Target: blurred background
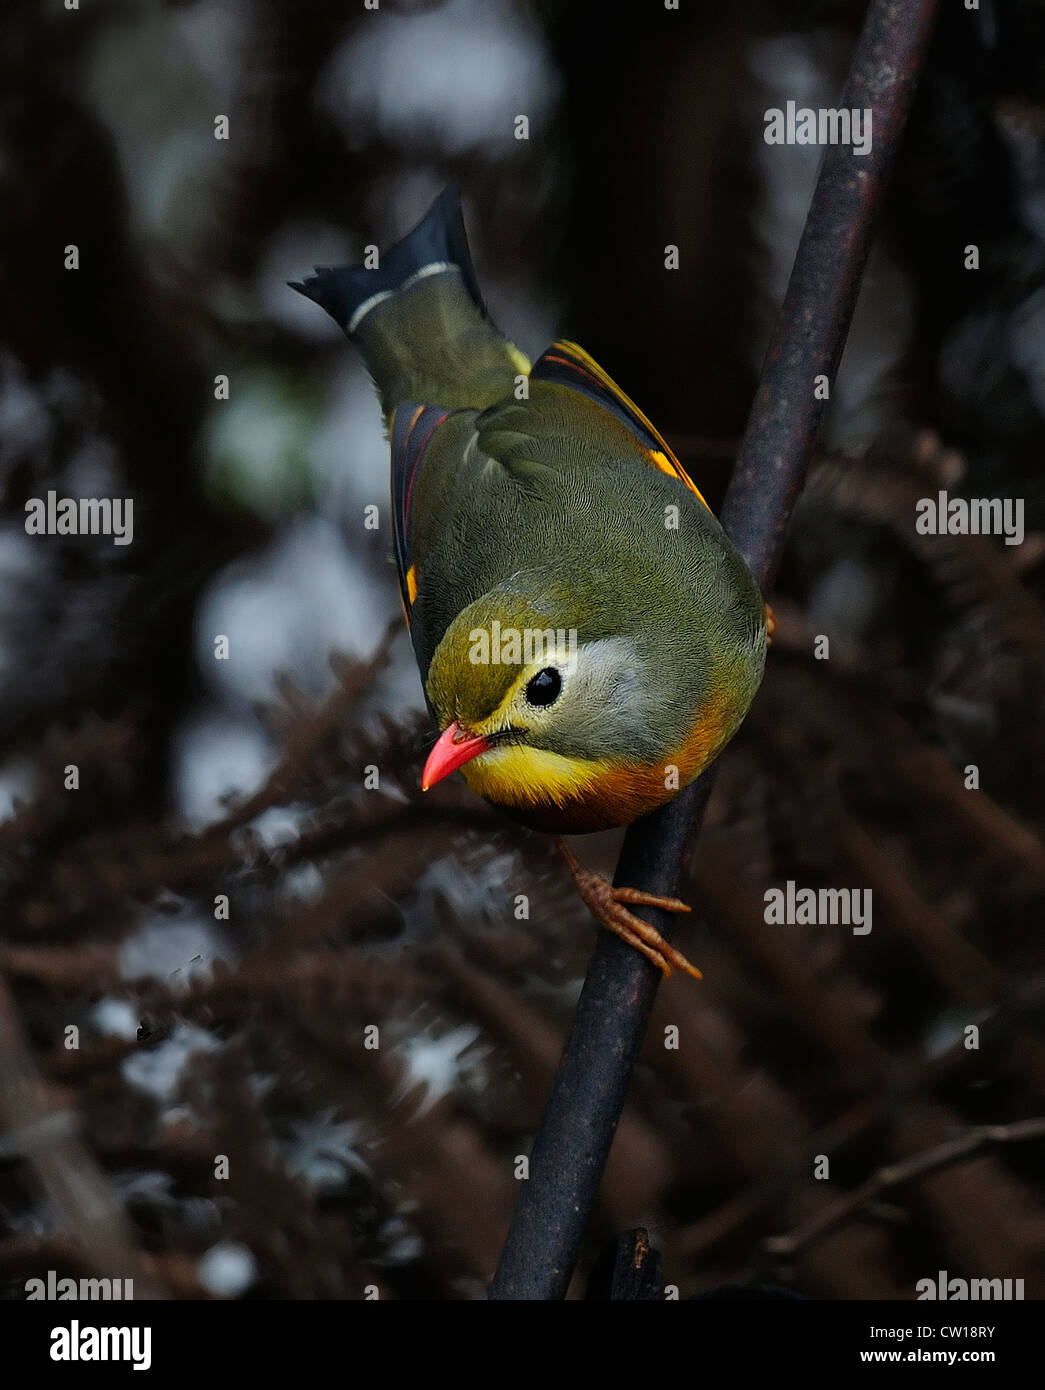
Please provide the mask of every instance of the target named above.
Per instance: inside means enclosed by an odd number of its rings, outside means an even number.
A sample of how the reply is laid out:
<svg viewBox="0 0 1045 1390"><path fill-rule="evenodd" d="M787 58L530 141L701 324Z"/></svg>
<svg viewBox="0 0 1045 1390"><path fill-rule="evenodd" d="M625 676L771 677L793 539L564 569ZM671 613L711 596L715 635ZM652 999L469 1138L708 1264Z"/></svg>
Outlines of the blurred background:
<svg viewBox="0 0 1045 1390"><path fill-rule="evenodd" d="M558 334L579 340L655 421L714 507L722 498L822 152L762 140L767 107L837 105L863 4L711 0L669 11L657 0L380 0L380 7L276 0L6 0L0 42L0 1290L21 1299L30 1276L131 1275L138 1293L197 1298L480 1298L490 1278L596 930L552 849L453 785L418 794L428 728L391 564L386 450L377 403L359 359L330 321L284 283L402 235L450 178L460 182L478 274L496 322L534 357ZM677 939L706 977L663 986L573 1293L617 1232L645 1224L683 1298L729 1283L771 1283L815 1298L912 1298L922 1277L1023 1277L1028 1298L1045 1295L1044 1115L1045 691L1045 4L982 0L977 13L945 5L773 604L779 623L762 692L723 765L681 892L696 907ZM24 504L47 494L134 497L134 542L25 534ZM916 535L915 502L937 494L1025 499L1027 540ZM764 924L763 893L787 883L873 890L874 931ZM611 871L619 835L574 842L588 864Z"/></svg>

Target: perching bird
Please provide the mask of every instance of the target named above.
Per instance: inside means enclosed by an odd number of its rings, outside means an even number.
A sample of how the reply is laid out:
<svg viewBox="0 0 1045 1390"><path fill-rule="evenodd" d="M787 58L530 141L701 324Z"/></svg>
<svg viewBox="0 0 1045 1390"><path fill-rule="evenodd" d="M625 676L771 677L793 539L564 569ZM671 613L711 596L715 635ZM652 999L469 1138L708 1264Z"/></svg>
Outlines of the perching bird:
<svg viewBox="0 0 1045 1390"><path fill-rule="evenodd" d="M624 825L667 801L706 767L737 730L761 681L767 638L767 608L746 566L672 452L642 413L579 346L558 340L533 364L491 324L476 283L456 190L446 189L422 221L372 267L320 268L297 289L323 307L358 345L378 389L391 443L392 503L395 549L404 609L430 708L441 732L423 770L423 790L459 769L473 790L526 825L553 833L592 913L669 975L672 964L698 977L700 973L651 926L627 910L629 902L688 912L685 903L612 886L580 865L558 836Z"/></svg>

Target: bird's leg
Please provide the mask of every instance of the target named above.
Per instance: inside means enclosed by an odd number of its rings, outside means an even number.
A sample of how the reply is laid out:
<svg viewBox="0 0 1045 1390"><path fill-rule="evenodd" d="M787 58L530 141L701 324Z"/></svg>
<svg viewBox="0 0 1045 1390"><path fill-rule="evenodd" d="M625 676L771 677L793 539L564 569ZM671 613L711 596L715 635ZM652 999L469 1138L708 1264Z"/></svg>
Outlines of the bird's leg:
<svg viewBox="0 0 1045 1390"><path fill-rule="evenodd" d="M777 625L775 615L769 604L766 604L767 646L772 645L772 639Z"/></svg>
<svg viewBox="0 0 1045 1390"><path fill-rule="evenodd" d="M581 897L600 924L620 937L648 958L667 978L673 966L697 979L702 979L701 973L652 926L628 910L626 904L645 905L676 913L690 912L690 907L679 899L659 896L626 887L615 887L604 878L581 865L560 836L552 836L554 841L577 885Z"/></svg>

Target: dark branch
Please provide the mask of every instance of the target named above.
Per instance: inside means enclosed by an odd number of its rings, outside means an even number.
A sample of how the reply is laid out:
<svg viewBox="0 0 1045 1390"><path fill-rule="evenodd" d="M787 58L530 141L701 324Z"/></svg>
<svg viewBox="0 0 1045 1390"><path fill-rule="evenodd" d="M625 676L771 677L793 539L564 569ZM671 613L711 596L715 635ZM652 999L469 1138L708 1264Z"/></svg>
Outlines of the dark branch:
<svg viewBox="0 0 1045 1390"><path fill-rule="evenodd" d="M840 105L847 109L872 109L872 149L861 157L842 144L827 150L720 520L764 590L770 588L780 561L787 529L819 426L823 403L814 397L814 377L822 373L833 379L843 350L882 195L908 113L936 7L935 0L872 0ZM529 1181L523 1183L490 1297L497 1299L553 1299L565 1297L661 976L650 964L618 938L601 931L543 1121L532 1150ZM614 882L674 897L686 846L702 818L713 783L713 771L705 774L664 808L632 826L625 839ZM672 925L663 912L642 913L668 937Z"/></svg>

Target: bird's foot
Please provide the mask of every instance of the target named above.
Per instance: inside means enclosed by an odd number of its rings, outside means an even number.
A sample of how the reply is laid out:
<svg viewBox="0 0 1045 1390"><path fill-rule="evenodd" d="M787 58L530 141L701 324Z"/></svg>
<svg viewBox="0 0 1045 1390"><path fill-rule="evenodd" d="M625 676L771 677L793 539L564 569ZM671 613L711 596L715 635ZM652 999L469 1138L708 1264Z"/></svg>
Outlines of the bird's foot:
<svg viewBox="0 0 1045 1390"><path fill-rule="evenodd" d="M581 897L601 925L617 935L644 955L667 977L671 976L673 966L696 979L703 978L701 973L652 926L628 910L627 904L652 906L672 913L688 913L691 909L687 904L676 898L659 896L628 887L615 887L604 878L582 866L560 837L555 836L554 841L577 885Z"/></svg>
<svg viewBox="0 0 1045 1390"><path fill-rule="evenodd" d="M769 604L766 604L767 647L772 645L772 640L777 624L775 616L772 609Z"/></svg>

